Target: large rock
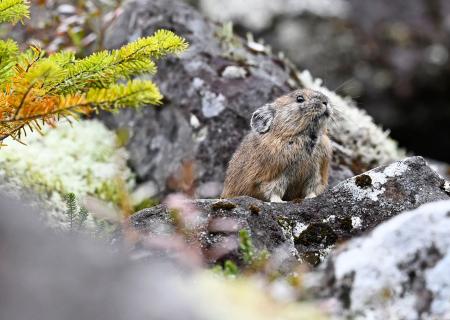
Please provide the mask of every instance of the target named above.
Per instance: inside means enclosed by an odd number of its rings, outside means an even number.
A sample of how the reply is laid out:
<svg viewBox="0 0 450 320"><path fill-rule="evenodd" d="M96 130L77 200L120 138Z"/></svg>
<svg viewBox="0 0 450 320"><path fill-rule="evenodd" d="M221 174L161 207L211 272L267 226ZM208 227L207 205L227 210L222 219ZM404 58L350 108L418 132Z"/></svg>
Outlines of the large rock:
<svg viewBox="0 0 450 320"><path fill-rule="evenodd" d="M214 197L220 194L226 166L233 152L248 130L250 116L253 110L287 91L309 84L315 88L320 86L305 74L302 78L290 62L270 53L269 49L260 44L237 37L226 27L211 22L186 4L171 0L132 0L124 5L122 14L108 30L105 41L108 48L115 48L139 37L150 35L157 29L167 28L186 38L190 44L189 50L181 56L165 59L158 64L159 71L155 79L165 97L164 105L161 109L149 108L142 110L124 110L116 115L101 115L102 119L113 129L126 128L129 132L128 148L131 156L130 163L141 182L153 182L160 193L164 194L171 190L191 191L194 180L198 197ZM351 102L332 96L332 103L343 109L343 116L331 130L332 137L336 143L336 155L331 174L333 182L351 176L353 171L359 173L365 168L387 163L400 157L396 147L383 131L374 125L370 117L362 113ZM345 164L346 168L340 168L339 164ZM178 176L185 176L184 180Z"/></svg>
<svg viewBox="0 0 450 320"><path fill-rule="evenodd" d="M292 257L302 258L314 265L319 263L321 259L335 244L368 230L403 211L415 208L427 202L450 198L444 186L445 182L436 172L429 168L422 157L413 157L386 166L380 167L345 181L315 198L305 200L301 203L268 203L247 197L217 200L198 200L194 202L203 214L205 221L197 231L204 250L216 249L228 241L240 229L247 229L256 247L260 250L266 249L273 253L279 248L284 248ZM173 233L172 220L173 216L164 204L156 207L142 210L131 217L131 225L139 231L152 234ZM223 232L216 228L220 221L235 220L234 229ZM238 247L234 246L225 257L242 262Z"/></svg>
<svg viewBox="0 0 450 320"><path fill-rule="evenodd" d="M327 282L325 286L337 298L342 308L341 313L353 319L395 319L404 320L427 319L450 319L450 200L430 203L400 215L379 226L368 235L351 241L331 257L326 265Z"/></svg>

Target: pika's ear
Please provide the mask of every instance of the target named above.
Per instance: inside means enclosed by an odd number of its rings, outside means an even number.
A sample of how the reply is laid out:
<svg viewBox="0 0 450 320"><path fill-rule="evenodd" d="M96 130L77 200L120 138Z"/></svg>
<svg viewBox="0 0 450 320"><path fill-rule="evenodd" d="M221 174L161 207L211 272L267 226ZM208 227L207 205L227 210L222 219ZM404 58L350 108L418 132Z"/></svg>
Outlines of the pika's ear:
<svg viewBox="0 0 450 320"><path fill-rule="evenodd" d="M267 104L259 108L252 114L251 123L251 128L256 132L262 134L262 133L266 133L270 128L275 114L275 110L271 104Z"/></svg>

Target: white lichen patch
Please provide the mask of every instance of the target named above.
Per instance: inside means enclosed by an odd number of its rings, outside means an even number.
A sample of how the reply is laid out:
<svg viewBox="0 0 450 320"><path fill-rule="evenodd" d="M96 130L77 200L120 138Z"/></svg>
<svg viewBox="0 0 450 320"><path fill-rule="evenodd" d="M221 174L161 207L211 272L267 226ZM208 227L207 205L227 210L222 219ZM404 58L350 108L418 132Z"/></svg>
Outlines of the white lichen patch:
<svg viewBox="0 0 450 320"><path fill-rule="evenodd" d="M362 220L361 218L357 216L353 216L352 218L351 216L351 220L352 226L354 229L358 229L362 227Z"/></svg>
<svg viewBox="0 0 450 320"><path fill-rule="evenodd" d="M445 181L443 187L443 188L446 193L450 194L450 183L449 181Z"/></svg>
<svg viewBox="0 0 450 320"><path fill-rule="evenodd" d="M227 79L241 79L246 77L247 73L246 69L242 67L236 66L227 66L223 71L221 76Z"/></svg>
<svg viewBox="0 0 450 320"><path fill-rule="evenodd" d="M336 218L336 216L335 215L331 215L326 218L321 221L324 223L334 223Z"/></svg>
<svg viewBox="0 0 450 320"><path fill-rule="evenodd" d="M374 169L364 173L366 176L370 177L370 182L365 186L358 186L356 182L359 176L345 181L338 185L338 187L348 191L355 200L359 201L365 198L371 199L373 201L378 201L378 196L384 193L386 189L383 185L387 182L388 178L397 177L403 174L408 168L407 164L405 164L405 161L398 161L384 168L384 170L380 172L379 169Z"/></svg>
<svg viewBox="0 0 450 320"><path fill-rule="evenodd" d="M352 240L346 249L334 258L334 273L338 287L341 282L347 287L348 282L344 277L354 274L350 295L350 309L351 315L369 316L366 312L371 312L372 319L419 319L417 308L421 295L415 292L416 288L408 274L409 270L413 269L417 277L424 277L425 287L430 291L432 298L430 312L434 315L434 319L444 319L450 312L450 247L450 238L447 233L450 228L450 200L426 204L415 210L401 214L382 224L366 237Z"/></svg>
<svg viewBox="0 0 450 320"><path fill-rule="evenodd" d="M221 94L216 94L210 91L207 91L203 93L202 102L202 112L205 117L208 118L214 117L219 115L225 108L225 101L226 101L225 97Z"/></svg>
<svg viewBox="0 0 450 320"><path fill-rule="evenodd" d="M27 143L24 145L11 139L4 142L8 145L2 148L0 154L0 173L16 183L30 188L51 199L64 211L66 206L62 205L61 197L68 193L74 193L79 200L86 195L92 195L108 202L115 203L119 198L119 193L132 186L134 182L131 172L126 164L129 155L125 150L117 145L117 137L115 133L110 131L101 123L97 121L79 121L72 124L63 121L54 129L45 128L43 135L29 132L22 142Z"/></svg>
<svg viewBox="0 0 450 320"><path fill-rule="evenodd" d="M383 172L384 173L386 177L394 177L402 175L408 168L408 165L405 164L405 161L398 161L386 167Z"/></svg>
<svg viewBox="0 0 450 320"><path fill-rule="evenodd" d="M319 252L319 257L321 262L325 261L326 258L333 252L336 247L335 245L331 245L323 249L320 249Z"/></svg>
<svg viewBox="0 0 450 320"><path fill-rule="evenodd" d="M308 226L309 225L298 222L297 221L292 231L295 238L298 238L300 235Z"/></svg>
<svg viewBox="0 0 450 320"><path fill-rule="evenodd" d="M195 77L193 80L192 85L195 89L199 90L204 88L205 83L204 82L201 78Z"/></svg>
<svg viewBox="0 0 450 320"><path fill-rule="evenodd" d="M432 303L431 308L435 313L443 315L442 319L450 319L450 254L447 254L443 259L436 264L433 268L426 272L425 279L426 279L427 287L430 290L436 295Z"/></svg>
<svg viewBox="0 0 450 320"><path fill-rule="evenodd" d="M257 42L256 42L251 39L249 40L248 40L246 44L248 48L255 52L259 53L263 53L267 51L267 49L264 44Z"/></svg>
<svg viewBox="0 0 450 320"><path fill-rule="evenodd" d="M199 128L201 124L200 123L199 119L193 114L191 114L190 117L190 125L195 129Z"/></svg>
<svg viewBox="0 0 450 320"><path fill-rule="evenodd" d="M333 139L341 144L352 153L351 156L359 159L366 164L376 163L382 165L404 158L405 154L404 150L399 149L397 143L389 137L389 132L383 130L374 124L373 120L364 110L357 108L354 102L349 98L343 98L322 85L322 80L313 78L309 71L306 70L299 74L299 78L305 87L321 92L328 97L334 110L333 117L337 120L332 123L329 129L330 134Z"/></svg>

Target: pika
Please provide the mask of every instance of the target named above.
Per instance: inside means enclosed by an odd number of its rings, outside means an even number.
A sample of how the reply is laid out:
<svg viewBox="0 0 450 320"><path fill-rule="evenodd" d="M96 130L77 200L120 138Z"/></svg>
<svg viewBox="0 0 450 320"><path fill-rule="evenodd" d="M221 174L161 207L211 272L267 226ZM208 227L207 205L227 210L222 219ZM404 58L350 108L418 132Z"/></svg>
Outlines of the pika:
<svg viewBox="0 0 450 320"><path fill-rule="evenodd" d="M332 154L331 142L327 134L327 127L332 111L328 98L322 93L307 89L299 89L283 96L257 109L252 115L250 124L252 131L245 137L230 161L226 173L222 198L229 198L239 196L251 196L265 201L278 202L288 201L301 198L311 198L323 192L328 184L329 164Z"/></svg>

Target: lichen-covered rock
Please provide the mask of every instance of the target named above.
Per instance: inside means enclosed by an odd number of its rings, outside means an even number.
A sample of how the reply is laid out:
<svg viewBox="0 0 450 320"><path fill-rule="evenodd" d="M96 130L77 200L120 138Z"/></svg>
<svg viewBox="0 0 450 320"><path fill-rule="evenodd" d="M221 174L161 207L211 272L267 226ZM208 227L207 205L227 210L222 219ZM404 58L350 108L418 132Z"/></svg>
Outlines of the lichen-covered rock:
<svg viewBox="0 0 450 320"><path fill-rule="evenodd" d="M164 106L160 109L148 108L141 110L124 110L116 115L103 114L100 118L112 128L126 128L129 132L130 163L140 181L153 181L162 195L170 189L187 191L175 183L166 183L183 170L183 164L195 159L195 181L198 197L219 196L226 166L234 151L248 130L250 115L256 108L295 88L318 84L304 75L302 79L290 62L271 54L268 48L250 39L245 40L236 36L227 25L222 26L211 22L186 4L171 0L132 0L124 5L122 14L109 29L106 36L106 47L115 48L138 37L150 35L159 28L169 28L189 41L191 48L181 56L166 59L158 64L159 71L155 79L165 97ZM336 143L336 153L335 164L343 163L354 172L358 173L375 166L399 159L402 154L384 132L373 124L370 118L361 112L353 105L341 99L336 105L344 110L345 121L332 132ZM333 167L331 173L333 180L342 179L342 169L336 176Z"/></svg>
<svg viewBox="0 0 450 320"><path fill-rule="evenodd" d="M203 235L200 240L205 248L220 246L225 237L235 234L237 230L244 229L248 230L256 247L261 250L266 249L273 253L278 248L283 247L293 258L301 258L314 265L318 264L321 260L336 243L362 233L370 229L403 211L416 208L422 204L437 200L449 199L449 195L445 189L445 181L427 165L422 157L413 157L385 166L377 168L355 177L344 181L315 198L305 200L301 203L269 203L248 197L216 200L198 200L194 201L207 220L230 218L236 222L236 227L228 233L211 231L207 222L198 233ZM166 206L162 205L156 207L142 210L131 217L131 225L138 230L149 233L162 232L173 232L171 228L160 228L165 224L171 225L171 216ZM240 256L237 248L227 256L240 262Z"/></svg>
<svg viewBox="0 0 450 320"><path fill-rule="evenodd" d="M327 264L327 272L328 288L339 301L342 307L342 313L354 319L395 319L404 320L427 319L450 319L450 199L426 204L412 211L403 213L379 226L368 235L351 241L331 257Z"/></svg>

